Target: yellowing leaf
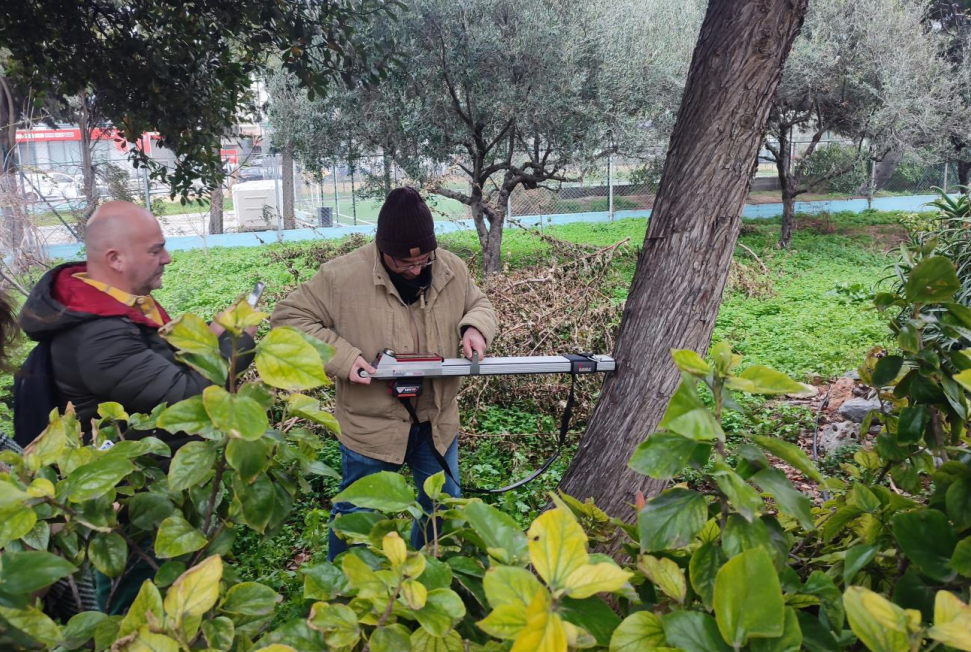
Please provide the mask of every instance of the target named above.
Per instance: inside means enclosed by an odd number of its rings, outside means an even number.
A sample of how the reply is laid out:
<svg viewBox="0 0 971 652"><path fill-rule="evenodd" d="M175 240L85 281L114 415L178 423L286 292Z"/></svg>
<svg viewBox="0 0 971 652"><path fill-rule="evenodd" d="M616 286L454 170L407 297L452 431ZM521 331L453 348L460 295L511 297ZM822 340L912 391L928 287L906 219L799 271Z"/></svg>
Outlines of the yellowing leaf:
<svg viewBox="0 0 971 652"><path fill-rule="evenodd" d="M209 329L209 325L201 318L191 313L187 313L168 323L159 330L159 334L173 346L181 351L197 354L219 354L219 344L218 337Z"/></svg>
<svg viewBox="0 0 971 652"><path fill-rule="evenodd" d="M934 625L928 632L929 637L950 647L957 649L971 652L971 607L961 601L958 597L946 590L941 590L936 594L935 605Z"/></svg>
<svg viewBox="0 0 971 652"><path fill-rule="evenodd" d="M523 611L532 601L537 592L543 590L542 586L535 576L526 569L508 566L495 566L487 571L483 580L483 585L488 601L494 608L504 605L512 605Z"/></svg>
<svg viewBox="0 0 971 652"><path fill-rule="evenodd" d="M650 555L642 555L638 562L638 568L667 595L679 603L683 604L686 594L686 581L682 570L675 562L667 558L658 559Z"/></svg>
<svg viewBox="0 0 971 652"><path fill-rule="evenodd" d="M147 626L143 626L138 632L134 639L126 645L117 648L118 652L180 652L181 649L177 641L170 637L163 634L152 633Z"/></svg>
<svg viewBox="0 0 971 652"><path fill-rule="evenodd" d="M422 584L416 580L407 580L402 583L400 595L410 609L415 610L421 609L426 605L428 593L427 588Z"/></svg>
<svg viewBox="0 0 971 652"><path fill-rule="evenodd" d="M907 617L904 610L883 597L867 589L852 585L844 592L843 601L850 627L864 645L874 652L906 652L910 650L909 638L907 634Z"/></svg>
<svg viewBox="0 0 971 652"><path fill-rule="evenodd" d="M35 498L39 497L54 498L55 494L55 489L53 483L48 479L41 477L36 477L27 488L27 494Z"/></svg>
<svg viewBox="0 0 971 652"><path fill-rule="evenodd" d="M357 614L345 604L328 604L321 601L313 605L307 624L314 630L324 632L326 641L329 646L337 648L345 648L355 645L360 637L361 633Z"/></svg>
<svg viewBox="0 0 971 652"><path fill-rule="evenodd" d="M526 612L524 608L518 605L510 604L505 604L497 607L484 619L476 623L480 628L491 636L501 639L515 639L527 624Z"/></svg>
<svg viewBox="0 0 971 652"><path fill-rule="evenodd" d="M276 388L290 390L302 390L311 389L330 382L324 372L324 363L317 349L293 328L282 327L273 329L258 343L255 364L263 381Z"/></svg>
<svg viewBox="0 0 971 652"><path fill-rule="evenodd" d="M587 538L583 530L568 511L560 507L546 512L537 518L530 527L527 534L530 557L536 571L553 591L564 588L567 578L577 569L588 564L589 556L586 550Z"/></svg>
<svg viewBox="0 0 971 652"><path fill-rule="evenodd" d="M164 603L165 612L174 622L178 629L186 618L200 618L214 606L219 596L219 586L223 572L223 564L220 556L216 555L207 558L181 575L168 590Z"/></svg>
<svg viewBox="0 0 971 652"><path fill-rule="evenodd" d="M703 377L708 375L711 370L708 364L703 360L699 354L692 350L684 350L672 349L671 354L675 365L682 371L694 375Z"/></svg>
<svg viewBox="0 0 971 652"><path fill-rule="evenodd" d="M118 638L126 637L148 623L148 612L152 613L156 621L161 622L163 615L163 604L161 595L158 588L149 580L145 580L142 585L134 601L129 608L119 627Z"/></svg>
<svg viewBox="0 0 971 652"><path fill-rule="evenodd" d="M586 598L600 592L609 592L619 590L628 580L632 574L609 562L583 566L574 571L567 579L564 587L569 597L579 599Z"/></svg>
<svg viewBox="0 0 971 652"><path fill-rule="evenodd" d="M346 578L353 588L358 589L358 595L363 598L386 598L388 594L388 589L377 574L363 561L355 555L345 555L342 559L342 569Z"/></svg>
<svg viewBox="0 0 971 652"><path fill-rule="evenodd" d="M404 563L407 557L407 548L404 541L397 532L393 531L384 536L382 543L383 551L385 555L390 561L392 568L396 569Z"/></svg>
<svg viewBox="0 0 971 652"><path fill-rule="evenodd" d="M567 652L567 635L561 619L559 615L551 611L551 596L545 591L540 591L534 598L526 611L526 625L516 638L511 652Z"/></svg>

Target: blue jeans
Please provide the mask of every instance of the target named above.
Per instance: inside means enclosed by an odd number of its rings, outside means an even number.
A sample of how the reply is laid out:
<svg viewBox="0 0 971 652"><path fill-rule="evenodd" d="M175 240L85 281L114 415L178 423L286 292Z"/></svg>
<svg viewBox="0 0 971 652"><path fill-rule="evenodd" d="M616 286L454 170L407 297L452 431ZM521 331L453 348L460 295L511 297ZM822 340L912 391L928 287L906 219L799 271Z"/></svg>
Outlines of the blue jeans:
<svg viewBox="0 0 971 652"><path fill-rule="evenodd" d="M418 500L426 514L431 512L432 504L423 489L424 482L429 477L443 471L441 464L436 458L430 424L426 422L419 425L412 425L404 461L410 468L417 488ZM363 477L382 471L398 472L404 464L389 463L364 456L341 445L342 463L342 480L340 486L341 491ZM446 474L444 492L453 497L460 497L461 489L452 478L459 479L458 451L458 436L443 456L453 477ZM427 517L412 525L411 544L416 550L425 546ZM330 528L329 537L328 560L332 561L347 548L347 542L338 537L334 530ZM335 503L330 514L331 520L341 515L359 511L368 511L349 503Z"/></svg>

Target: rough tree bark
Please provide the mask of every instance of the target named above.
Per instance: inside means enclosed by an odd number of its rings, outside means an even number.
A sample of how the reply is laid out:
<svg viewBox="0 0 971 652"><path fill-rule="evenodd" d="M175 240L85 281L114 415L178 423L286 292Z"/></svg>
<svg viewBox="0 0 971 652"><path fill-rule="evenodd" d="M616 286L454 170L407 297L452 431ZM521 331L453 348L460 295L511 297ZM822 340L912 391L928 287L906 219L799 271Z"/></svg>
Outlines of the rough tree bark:
<svg viewBox="0 0 971 652"><path fill-rule="evenodd" d="M284 229L296 229L295 212L294 162L292 147L286 146L281 151L282 184L283 202L282 210L283 226ZM335 215L333 219L337 220L338 216Z"/></svg>
<svg viewBox="0 0 971 652"><path fill-rule="evenodd" d="M655 205L622 320L614 353L619 369L608 377L586 432L559 488L580 500L592 497L610 515L630 520L637 490L654 496L664 485L635 473L626 465L635 447L655 429L681 377L670 359L671 348L707 350L739 230L741 212L751 181L759 147L765 133L769 108L793 41L802 23L808 0L710 0L696 47L676 126L670 144Z"/></svg>
<svg viewBox="0 0 971 652"><path fill-rule="evenodd" d="M80 106L78 123L81 139L80 144L83 193L86 201L86 205L77 225L79 236L83 237L87 222L97 207L99 199L93 159L93 153L92 128L95 122L92 118L90 109L89 98L84 92L78 95Z"/></svg>

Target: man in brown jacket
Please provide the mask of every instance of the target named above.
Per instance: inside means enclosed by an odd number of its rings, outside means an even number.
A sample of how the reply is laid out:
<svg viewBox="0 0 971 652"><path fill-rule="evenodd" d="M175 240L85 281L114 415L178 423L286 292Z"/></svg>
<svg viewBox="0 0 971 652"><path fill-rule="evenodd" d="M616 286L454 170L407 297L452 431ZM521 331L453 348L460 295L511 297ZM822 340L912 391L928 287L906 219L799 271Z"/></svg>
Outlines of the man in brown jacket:
<svg viewBox="0 0 971 652"><path fill-rule="evenodd" d="M360 478L381 471L396 471L407 463L415 479L421 504L428 513L432 507L422 488L425 479L447 467L445 490L451 496L460 496L457 437L459 425L457 394L460 378L427 379L420 397L400 400L391 396L385 382L359 377L359 370L375 372L370 364L384 348L400 353L431 353L454 358L460 348L467 358L476 350L482 359L496 332L496 316L490 301L476 286L463 260L449 252L437 249L432 213L414 188L399 188L389 194L379 214L375 241L351 253L323 264L317 274L276 306L271 321L273 326L293 326L335 347L336 353L325 369L336 382L336 417L341 427L342 490ZM331 560L346 549L346 543L331 528L328 555ZM415 549L425 545L424 527L417 522L411 534ZM331 518L359 510L350 503L335 503Z"/></svg>

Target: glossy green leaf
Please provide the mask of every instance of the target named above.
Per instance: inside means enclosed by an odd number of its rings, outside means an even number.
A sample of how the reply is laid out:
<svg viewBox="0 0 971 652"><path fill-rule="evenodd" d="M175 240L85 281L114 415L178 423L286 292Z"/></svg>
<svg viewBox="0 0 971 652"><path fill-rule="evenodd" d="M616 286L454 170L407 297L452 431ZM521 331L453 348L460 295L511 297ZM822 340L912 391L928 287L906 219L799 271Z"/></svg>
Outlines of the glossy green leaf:
<svg viewBox="0 0 971 652"><path fill-rule="evenodd" d="M676 548L688 545L707 522L707 510L703 495L697 492L681 488L672 488L649 500L645 506L638 514L637 521L641 552L651 552Z"/></svg>
<svg viewBox="0 0 971 652"><path fill-rule="evenodd" d="M174 404L165 409L159 416L157 420L158 427L174 434L181 432L189 434L210 434L214 428L211 417L206 411L201 394L197 395Z"/></svg>
<svg viewBox="0 0 971 652"><path fill-rule="evenodd" d="M255 582L242 582L231 587L227 592L220 608L223 612L248 616L267 616L272 614L277 604L282 600L281 596L268 586Z"/></svg>
<svg viewBox="0 0 971 652"><path fill-rule="evenodd" d="M715 579L718 572L727 560L719 545L708 541L695 550L689 562L689 574L691 586L705 604L706 608L710 609L713 601Z"/></svg>
<svg viewBox="0 0 971 652"><path fill-rule="evenodd" d="M260 473L264 471L269 463L272 444L265 437L252 441L241 439L231 439L228 443L226 449L226 459L230 466L237 471L240 478L246 482L250 482Z"/></svg>
<svg viewBox="0 0 971 652"><path fill-rule="evenodd" d="M956 572L964 577L971 578L971 535L962 540L956 545L949 567Z"/></svg>
<svg viewBox="0 0 971 652"><path fill-rule="evenodd" d="M915 564L928 576L939 581L947 581L953 577L954 571L948 567L959 538L944 513L930 509L920 509L914 511L895 514L891 520L893 534L904 553Z"/></svg>
<svg viewBox="0 0 971 652"><path fill-rule="evenodd" d="M629 462L630 468L639 473L658 479L666 480L672 478L685 468L699 444L695 440L686 438L676 434L667 432L655 432L637 447Z"/></svg>
<svg viewBox="0 0 971 652"><path fill-rule="evenodd" d="M263 436L269 426L267 414L260 404L250 398L232 395L220 386L208 386L203 393L203 402L206 410L216 428L226 433L231 437L249 440L254 440Z"/></svg>
<svg viewBox="0 0 971 652"><path fill-rule="evenodd" d="M257 532L264 532L273 515L275 495L274 485L266 473L259 473L251 482L247 482L238 476L234 481L233 486L242 510L243 521Z"/></svg>
<svg viewBox="0 0 971 652"><path fill-rule="evenodd" d="M100 572L109 577L118 577L124 572L128 555L128 547L126 542L120 534L112 532L113 533L98 533L91 540L88 547L88 556L92 563Z"/></svg>
<svg viewBox="0 0 971 652"><path fill-rule="evenodd" d="M707 614L695 611L674 611L662 617L666 639L668 644L686 652L731 652L731 648L727 646L720 635L716 620Z"/></svg>
<svg viewBox="0 0 971 652"><path fill-rule="evenodd" d="M391 624L375 629L369 640L369 647L372 652L409 652L411 649L411 633L407 628L400 624Z"/></svg>
<svg viewBox="0 0 971 652"><path fill-rule="evenodd" d="M750 638L780 637L783 633L785 622L785 607L779 579L768 552L762 548L755 548L741 553L725 563L716 576L713 603L718 628L725 642L736 648L746 644Z"/></svg>
<svg viewBox="0 0 971 652"><path fill-rule="evenodd" d="M709 441L717 439L724 439L724 434L719 423L698 395L694 379L686 376L669 402L661 422L658 426L659 430L665 430L696 441Z"/></svg>
<svg viewBox="0 0 971 652"><path fill-rule="evenodd" d="M926 407L918 405L903 407L900 412L897 424L897 441L902 444L911 443L916 443L920 441L930 420L930 414Z"/></svg>
<svg viewBox="0 0 971 652"><path fill-rule="evenodd" d="M888 355L877 360L871 379L872 386L879 388L890 384L899 376L903 363L903 357L895 355Z"/></svg>
<svg viewBox="0 0 971 652"><path fill-rule="evenodd" d="M227 650L231 649L235 636L235 626L232 620L226 617L217 617L210 620L204 620L202 623L202 631L209 648L217 650Z"/></svg>
<svg viewBox="0 0 971 652"><path fill-rule="evenodd" d="M192 353L179 353L176 358L181 362L193 368L212 383L219 386L226 386L228 379L229 372L227 359L218 353L208 353L204 354Z"/></svg>
<svg viewBox="0 0 971 652"><path fill-rule="evenodd" d="M428 592L426 603L424 607L414 612L414 616L425 630L433 636L443 636L460 620L465 616L466 610L461 598L451 589L444 588L432 590Z"/></svg>
<svg viewBox="0 0 971 652"><path fill-rule="evenodd" d="M72 502L82 502L102 495L113 489L119 482L135 469L134 465L126 458L113 456L104 456L74 470L62 483L65 491Z"/></svg>
<svg viewBox="0 0 971 652"><path fill-rule="evenodd" d="M191 441L179 448L171 462L168 477L170 490L177 492L205 483L215 472L217 449L215 442L203 442Z"/></svg>
<svg viewBox="0 0 971 652"><path fill-rule="evenodd" d="M99 624L109 617L105 614L93 610L74 614L63 628L62 635L66 647L71 648L79 648L93 637Z"/></svg>
<svg viewBox="0 0 971 652"><path fill-rule="evenodd" d="M822 482L823 478L816 467L803 450L794 444L775 438L760 436L753 436L752 439L767 452L779 458L799 470L808 478L816 482Z"/></svg>
<svg viewBox="0 0 971 652"><path fill-rule="evenodd" d="M782 470L775 468L766 468L754 475L752 479L764 492L772 495L780 511L796 519L802 528L809 530L815 529L811 510L812 504L808 497L795 489Z"/></svg>
<svg viewBox="0 0 971 652"><path fill-rule="evenodd" d="M156 556L163 559L176 557L202 549L206 545L207 540L203 533L196 529L187 521L179 515L172 515L164 520L159 526L155 541L154 551Z"/></svg>
<svg viewBox="0 0 971 652"><path fill-rule="evenodd" d="M945 503L948 516L957 530L961 531L971 527L971 478L966 477L957 480L948 487L945 496Z"/></svg>
<svg viewBox="0 0 971 652"><path fill-rule="evenodd" d="M528 550L526 537L514 519L496 508L486 504L479 500L472 500L465 506L465 513L470 525L486 544L488 554L505 564L515 564L528 559Z"/></svg>
<svg viewBox="0 0 971 652"><path fill-rule="evenodd" d="M48 586L60 579L74 573L76 569L74 565L60 556L44 551L28 551L26 552L4 552L0 569L0 591L9 594L28 594Z"/></svg>
<svg viewBox="0 0 971 652"><path fill-rule="evenodd" d="M783 635L777 638L768 638L752 639L750 646L752 652L797 652L802 649L803 637L798 617L795 609L787 607L785 611L785 621Z"/></svg>
<svg viewBox="0 0 971 652"><path fill-rule="evenodd" d="M849 586L858 572L869 564L875 558L878 551L877 546L872 544L868 545L860 544L847 549L844 564L843 580L845 585Z"/></svg>
<svg viewBox="0 0 971 652"><path fill-rule="evenodd" d="M932 256L923 260L910 272L905 288L905 297L909 302L925 304L930 303L941 303L951 298L961 287L954 265L948 258L941 256Z"/></svg>
<svg viewBox="0 0 971 652"><path fill-rule="evenodd" d="M731 506L750 523L762 511L764 504L758 492L728 466L721 462L717 462L711 474L720 490L727 498Z"/></svg>
<svg viewBox="0 0 971 652"><path fill-rule="evenodd" d="M45 645L47 649L54 649L61 639L61 631L55 622L41 610L32 606L25 609L16 609L0 606L0 618L15 629L25 633Z"/></svg>
<svg viewBox="0 0 971 652"><path fill-rule="evenodd" d="M648 652L654 648L666 645L665 631L661 619L653 613L646 611L638 611L625 618L613 633L609 646L609 652Z"/></svg>
<svg viewBox="0 0 971 652"><path fill-rule="evenodd" d="M162 521L173 513L175 508L169 499L159 494L145 492L137 494L130 499L128 509L129 521L137 527L144 530L155 530Z"/></svg>
<svg viewBox="0 0 971 652"><path fill-rule="evenodd" d="M414 492L406 479L398 473L383 471L362 478L352 484L332 499L332 503L346 502L360 507L377 510L383 512L401 512L416 502Z"/></svg>
<svg viewBox="0 0 971 652"><path fill-rule="evenodd" d="M578 600L565 597L560 600L559 607L560 614L564 621L580 627L591 634L599 645L606 646L610 644L613 633L621 623L621 619L613 611L601 597L594 596L589 598Z"/></svg>

